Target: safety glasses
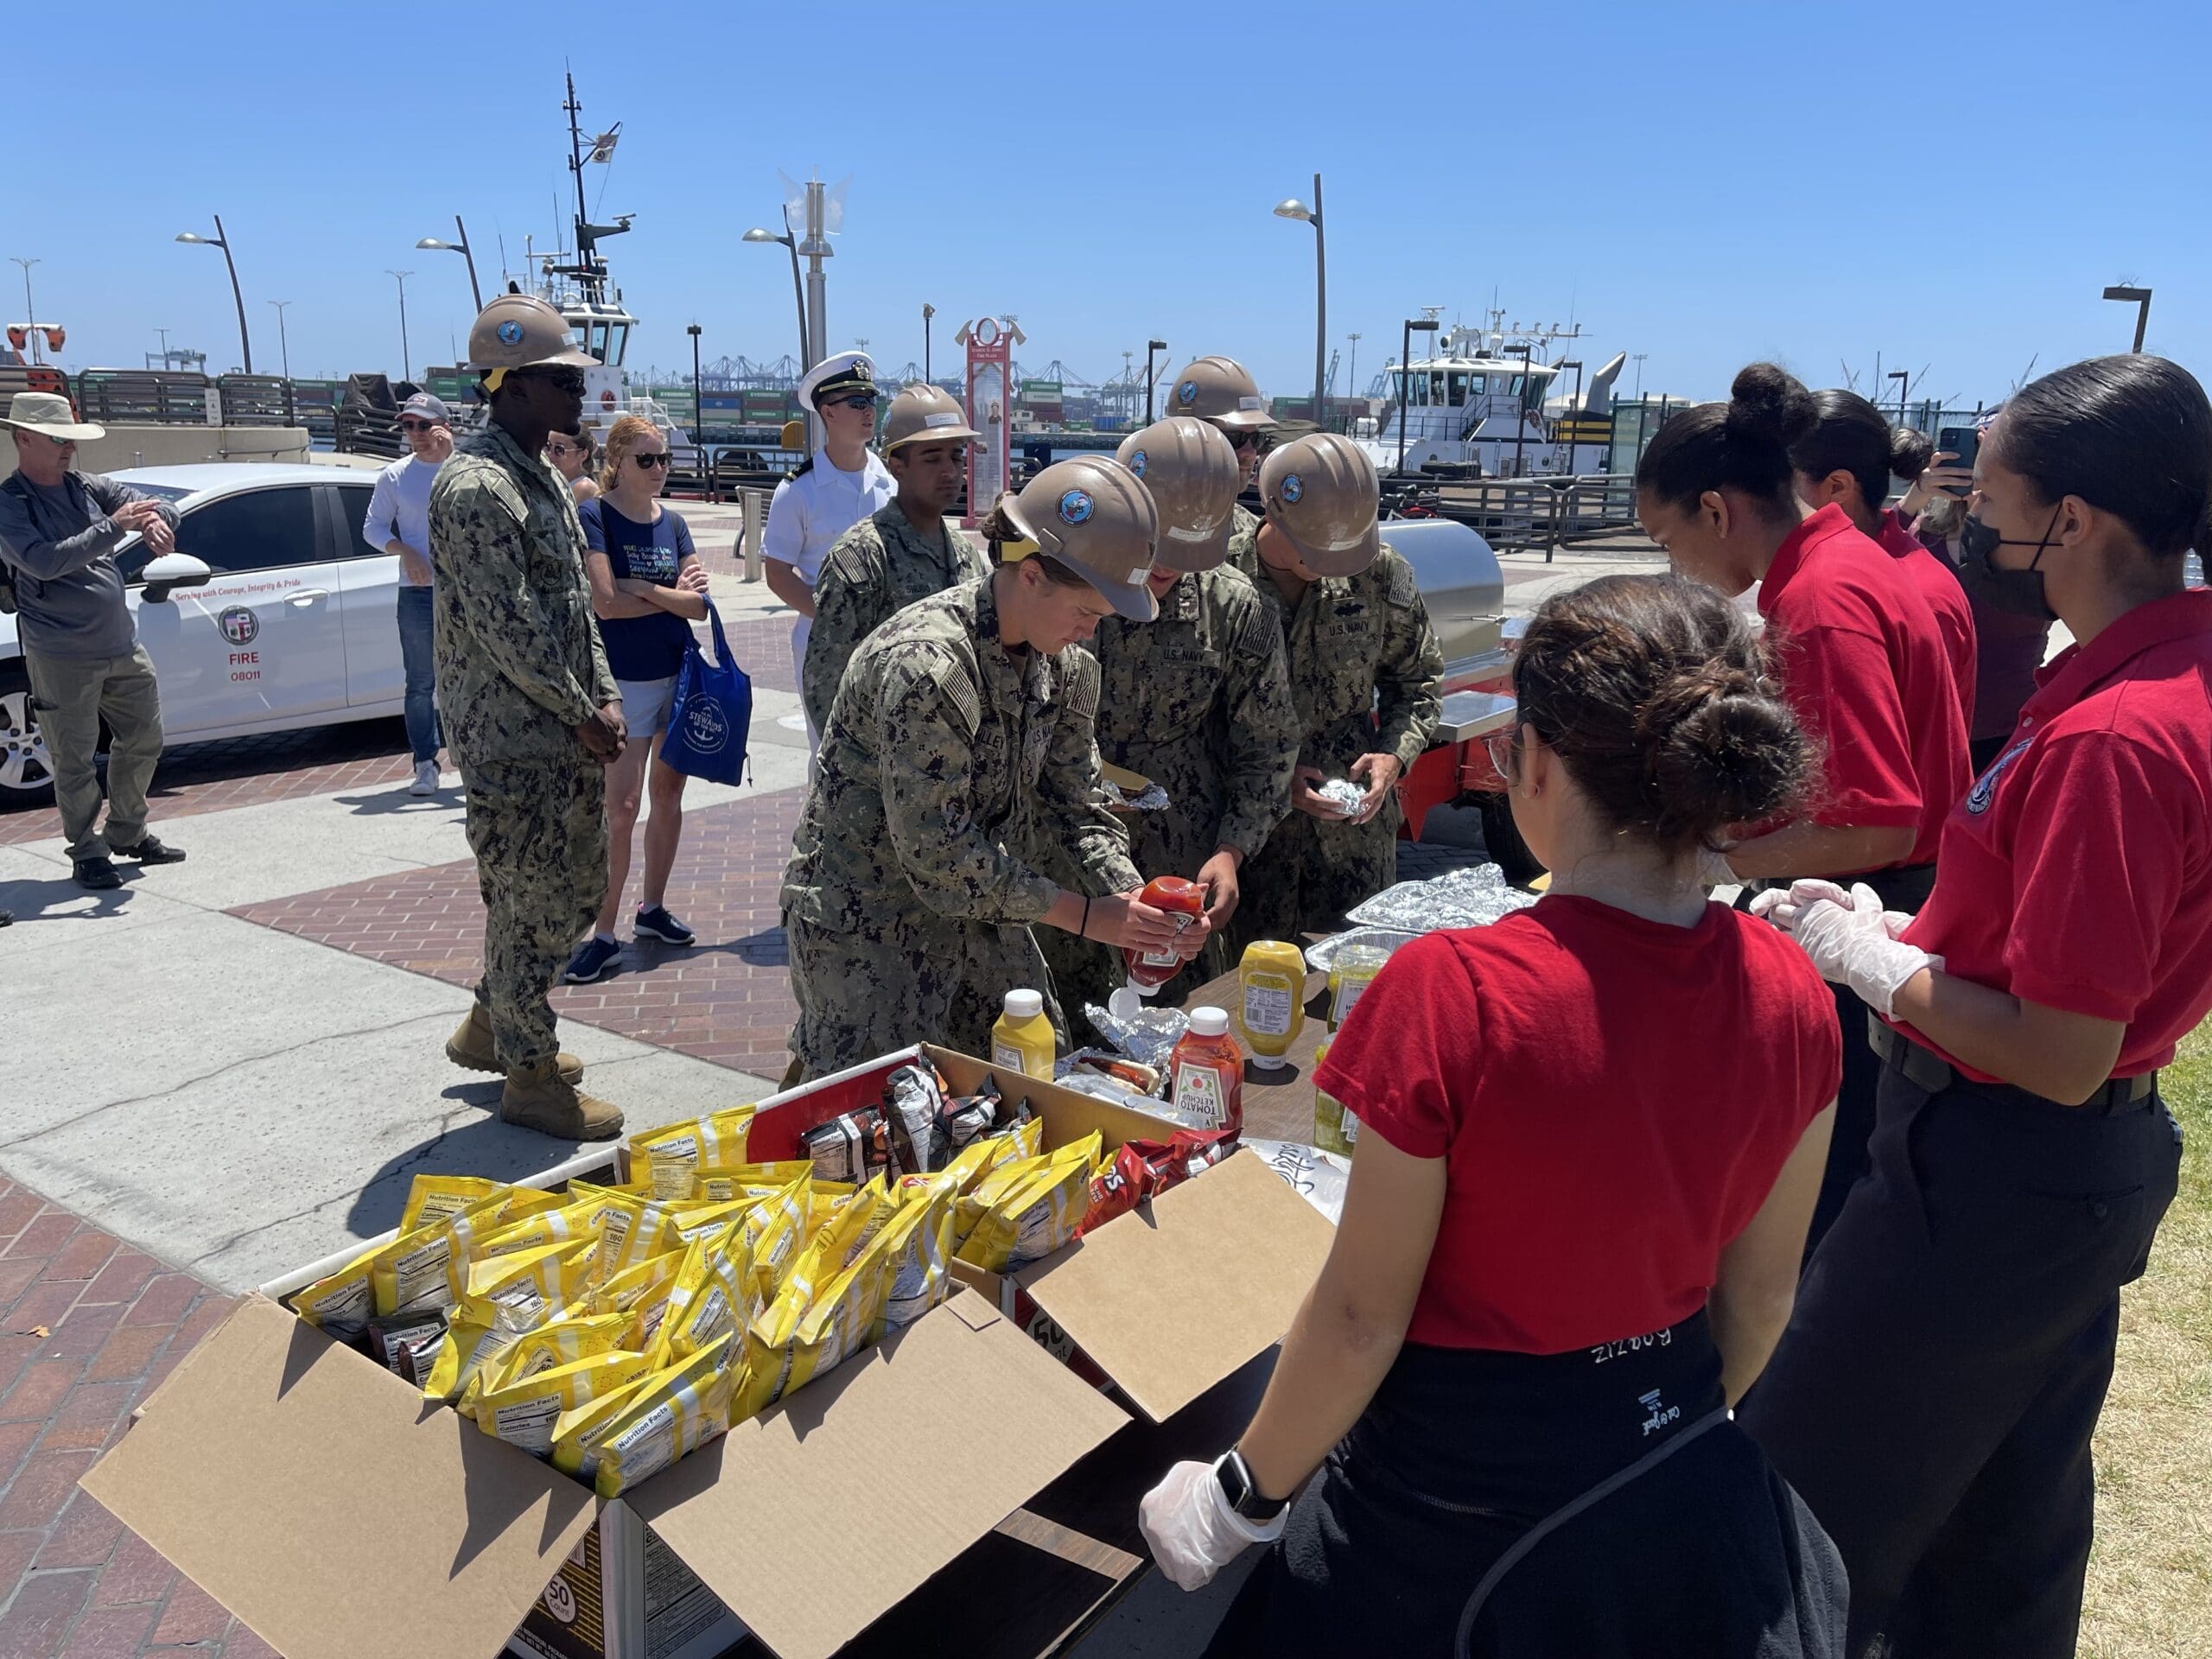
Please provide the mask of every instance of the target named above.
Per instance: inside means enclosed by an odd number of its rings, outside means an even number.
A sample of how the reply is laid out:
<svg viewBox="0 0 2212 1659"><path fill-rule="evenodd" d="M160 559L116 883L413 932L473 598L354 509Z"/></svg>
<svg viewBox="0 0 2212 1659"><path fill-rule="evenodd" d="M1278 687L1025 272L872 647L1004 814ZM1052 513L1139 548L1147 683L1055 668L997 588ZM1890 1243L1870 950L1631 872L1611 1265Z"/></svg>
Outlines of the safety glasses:
<svg viewBox="0 0 2212 1659"><path fill-rule="evenodd" d="M512 371L508 378L537 380L548 385L556 390L572 396L582 396L587 389L585 376L581 369L571 366L546 368L532 368Z"/></svg>

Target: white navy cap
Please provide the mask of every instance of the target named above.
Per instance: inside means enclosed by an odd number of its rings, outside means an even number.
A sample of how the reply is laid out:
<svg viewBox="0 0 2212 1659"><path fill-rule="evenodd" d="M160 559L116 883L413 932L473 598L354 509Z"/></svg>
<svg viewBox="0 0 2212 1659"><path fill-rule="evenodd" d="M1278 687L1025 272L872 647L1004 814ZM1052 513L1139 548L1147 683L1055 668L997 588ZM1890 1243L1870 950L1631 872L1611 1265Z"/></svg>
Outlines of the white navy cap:
<svg viewBox="0 0 2212 1659"><path fill-rule="evenodd" d="M874 362L867 353L855 350L833 354L811 368L801 378L798 388L801 402L807 407L817 408L835 397L864 391L873 395L877 392Z"/></svg>

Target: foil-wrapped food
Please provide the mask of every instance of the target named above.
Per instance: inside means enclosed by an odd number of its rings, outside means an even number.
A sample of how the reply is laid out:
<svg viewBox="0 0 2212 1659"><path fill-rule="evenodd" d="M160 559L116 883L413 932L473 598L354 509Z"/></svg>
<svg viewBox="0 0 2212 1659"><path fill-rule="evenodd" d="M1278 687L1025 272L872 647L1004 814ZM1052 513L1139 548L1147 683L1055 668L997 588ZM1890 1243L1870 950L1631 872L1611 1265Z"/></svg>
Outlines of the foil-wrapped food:
<svg viewBox="0 0 2212 1659"><path fill-rule="evenodd" d="M1142 1007L1125 1020L1103 1007L1086 1004L1084 1011L1093 1029L1122 1055L1144 1065L1164 1071L1171 1051L1187 1028L1188 1017L1181 1009Z"/></svg>
<svg viewBox="0 0 2212 1659"><path fill-rule="evenodd" d="M1310 970L1326 973L1342 951L1355 947L1374 948L1388 954L1421 936L1415 932L1397 929L1366 926L1357 926L1328 937L1306 947L1305 953Z"/></svg>
<svg viewBox="0 0 2212 1659"><path fill-rule="evenodd" d="M1141 812L1165 810L1170 804L1169 794L1159 783L1147 783L1141 791L1133 795L1124 791L1111 777L1102 779L1102 787L1109 807L1116 810Z"/></svg>
<svg viewBox="0 0 2212 1659"><path fill-rule="evenodd" d="M1414 934L1487 925L1535 903L1536 896L1509 887L1497 864L1485 863L1457 869L1427 880L1401 882L1349 911L1348 919L1361 925Z"/></svg>
<svg viewBox="0 0 2212 1659"><path fill-rule="evenodd" d="M1332 779L1317 785L1313 792L1318 797L1332 804L1346 817L1357 816L1366 804L1366 791L1357 784L1349 779Z"/></svg>

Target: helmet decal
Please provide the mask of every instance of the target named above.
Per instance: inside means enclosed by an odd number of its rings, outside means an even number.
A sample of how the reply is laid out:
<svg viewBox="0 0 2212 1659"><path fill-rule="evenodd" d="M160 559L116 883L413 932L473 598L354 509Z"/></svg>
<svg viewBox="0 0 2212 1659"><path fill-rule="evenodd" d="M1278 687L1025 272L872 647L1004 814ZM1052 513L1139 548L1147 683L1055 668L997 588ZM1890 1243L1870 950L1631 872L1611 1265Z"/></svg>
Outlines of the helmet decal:
<svg viewBox="0 0 2212 1659"><path fill-rule="evenodd" d="M1088 521L1094 511L1093 497L1083 489L1071 489L1063 493L1058 505L1058 516L1064 523L1071 525L1079 525Z"/></svg>
<svg viewBox="0 0 2212 1659"><path fill-rule="evenodd" d="M1133 454L1130 464L1130 469L1136 476L1142 478L1146 472L1147 462L1147 452L1142 449L1138 449Z"/></svg>
<svg viewBox="0 0 2212 1659"><path fill-rule="evenodd" d="M1186 406L1193 404L1198 397L1199 389L1197 381L1185 379L1178 385L1176 395L1179 402Z"/></svg>
<svg viewBox="0 0 2212 1659"><path fill-rule="evenodd" d="M1281 497L1287 504L1296 504L1301 497L1303 491L1302 478L1295 473L1285 475L1279 486Z"/></svg>
<svg viewBox="0 0 2212 1659"><path fill-rule="evenodd" d="M510 319L500 322L496 330L498 339L503 343L511 346L519 344L524 335L524 328L519 321Z"/></svg>

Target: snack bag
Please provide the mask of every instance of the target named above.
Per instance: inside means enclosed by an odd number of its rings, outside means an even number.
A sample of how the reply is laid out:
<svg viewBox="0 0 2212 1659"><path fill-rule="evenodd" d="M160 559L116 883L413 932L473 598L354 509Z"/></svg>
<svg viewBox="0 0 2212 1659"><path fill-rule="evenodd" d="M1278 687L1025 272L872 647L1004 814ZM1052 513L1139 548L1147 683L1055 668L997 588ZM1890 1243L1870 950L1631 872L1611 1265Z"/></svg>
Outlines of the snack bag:
<svg viewBox="0 0 2212 1659"><path fill-rule="evenodd" d="M680 1247L674 1215L664 1205L625 1195L603 1198L600 1217L600 1241L596 1275L603 1282L638 1263Z"/></svg>
<svg viewBox="0 0 2212 1659"><path fill-rule="evenodd" d="M618 1185L597 1183L575 1178L569 1182L569 1201L576 1201L587 1198L604 1198L613 1197L649 1199L652 1197L650 1181L636 1181Z"/></svg>
<svg viewBox="0 0 2212 1659"><path fill-rule="evenodd" d="M1194 1177L1235 1151L1238 1144L1238 1132L1232 1128L1205 1130L1185 1128L1173 1133L1169 1143L1172 1154L1182 1166L1181 1179Z"/></svg>
<svg viewBox="0 0 2212 1659"><path fill-rule="evenodd" d="M1096 1132L1046 1157L1041 1169L1001 1190L958 1250L960 1258L990 1271L999 1271L1048 1255L1071 1241L1086 1217L1090 1201L1090 1183L1103 1141Z"/></svg>
<svg viewBox="0 0 2212 1659"><path fill-rule="evenodd" d="M372 1262L383 1247L372 1247L334 1273L296 1293L290 1301L298 1317L337 1340L356 1344L363 1338L367 1321L374 1313Z"/></svg>
<svg viewBox="0 0 2212 1659"><path fill-rule="evenodd" d="M403 1234L378 1250L370 1260L374 1309L379 1316L449 1306L465 1293L467 1264L479 1221L494 1216L502 1201L496 1194L455 1215Z"/></svg>
<svg viewBox="0 0 2212 1659"><path fill-rule="evenodd" d="M586 1297L597 1243L588 1238L549 1244L486 1259L470 1267L467 1282L468 1296L493 1304L495 1322L517 1335L544 1324Z"/></svg>
<svg viewBox="0 0 2212 1659"><path fill-rule="evenodd" d="M1011 1144L1011 1152L1002 1155L1013 1158L1033 1158L1041 1154L1044 1127L1041 1118L1026 1117L1007 1132L1006 1138Z"/></svg>
<svg viewBox="0 0 2212 1659"><path fill-rule="evenodd" d="M952 1239L955 1194L939 1189L904 1204L882 1230L881 1242L888 1281L885 1290L881 1324L869 1336L870 1342L880 1340L886 1328L895 1330L911 1323L946 1298L951 1287L948 1265L954 1251Z"/></svg>
<svg viewBox="0 0 2212 1659"><path fill-rule="evenodd" d="M697 1167L693 1175L694 1198L700 1200L727 1201L735 1198L766 1197L789 1185L793 1179L812 1174L812 1164L804 1160L785 1161Z"/></svg>
<svg viewBox="0 0 2212 1659"><path fill-rule="evenodd" d="M803 1294L805 1287L795 1278L753 1323L752 1347L734 1412L737 1421L758 1413L868 1344L880 1325L889 1281L888 1230L879 1233L851 1266L842 1270L810 1299Z"/></svg>
<svg viewBox="0 0 2212 1659"><path fill-rule="evenodd" d="M638 1378L649 1370L649 1363L642 1354L614 1350L494 1387L486 1386L476 1401L475 1421L482 1431L543 1457L550 1453L555 1426L561 1414L586 1404L599 1394Z"/></svg>
<svg viewBox="0 0 2212 1659"><path fill-rule="evenodd" d="M1092 1176L1086 1213L1076 1234L1080 1238L1116 1217L1136 1210L1145 1195L1143 1164L1125 1144L1112 1161L1104 1165Z"/></svg>
<svg viewBox="0 0 2212 1659"><path fill-rule="evenodd" d="M748 1198L715 1203L684 1203L671 1206L677 1239L686 1247L697 1239L724 1230L738 1220L753 1202Z"/></svg>
<svg viewBox="0 0 2212 1659"><path fill-rule="evenodd" d="M620 1350L620 1338L628 1321L621 1315L588 1315L554 1320L509 1341L484 1368L480 1389L502 1389L552 1369Z"/></svg>
<svg viewBox="0 0 2212 1659"><path fill-rule="evenodd" d="M949 1151L958 1152L971 1142L993 1132L999 1125L1003 1097L995 1078L987 1076L982 1091L975 1096L948 1100L938 1121Z"/></svg>
<svg viewBox="0 0 2212 1659"><path fill-rule="evenodd" d="M632 1179L650 1185L651 1196L663 1202L694 1197L693 1173L698 1167L744 1163L747 1134L757 1107L748 1103L702 1118L632 1136L629 1144Z"/></svg>
<svg viewBox="0 0 2212 1659"><path fill-rule="evenodd" d="M628 1322L619 1346L652 1357L658 1350L658 1332L673 1300L677 1279L687 1257L686 1252L678 1251L658 1257L646 1265L653 1270L642 1294L636 1297L627 1312Z"/></svg>
<svg viewBox="0 0 2212 1659"><path fill-rule="evenodd" d="M733 1226L718 1234L693 1242L673 1282L667 1309L658 1328L652 1357L662 1365L680 1362L726 1337L735 1338L723 1351L731 1365L741 1363L746 1328L755 1308L752 1257L739 1228Z"/></svg>
<svg viewBox="0 0 2212 1659"><path fill-rule="evenodd" d="M588 1198L567 1205L541 1211L523 1218L510 1221L503 1207L496 1230L486 1232L475 1241L473 1261L478 1264L488 1258L553 1244L589 1239L596 1248L598 1204Z"/></svg>
<svg viewBox="0 0 2212 1659"><path fill-rule="evenodd" d="M448 1321L445 1310L433 1310L423 1313L395 1315L389 1319L371 1319L366 1326L371 1354L378 1362L418 1389L434 1363L447 1332Z"/></svg>
<svg viewBox="0 0 2212 1659"><path fill-rule="evenodd" d="M638 1390L651 1382L657 1373L648 1370L629 1382L601 1393L588 1403L562 1414L556 1422L551 1460L557 1470L589 1483L596 1474L598 1446L604 1433Z"/></svg>
<svg viewBox="0 0 2212 1659"><path fill-rule="evenodd" d="M397 1229L403 1235L435 1222L450 1219L463 1211L509 1191L504 1185L484 1178L421 1174L414 1176Z"/></svg>
<svg viewBox="0 0 2212 1659"><path fill-rule="evenodd" d="M464 1300L453 1310L447 1332L422 1386L424 1397L455 1406L463 1416L474 1419L475 1401L487 1372L497 1372L499 1357L517 1338L499 1327L489 1306Z"/></svg>
<svg viewBox="0 0 2212 1659"><path fill-rule="evenodd" d="M680 1363L658 1371L627 1395L597 1437L594 1487L601 1498L613 1498L728 1430L734 1375L723 1363L735 1338L726 1334Z"/></svg>
<svg viewBox="0 0 2212 1659"><path fill-rule="evenodd" d="M881 1109L891 1132L891 1150L897 1170L905 1174L925 1173L941 1166L950 1152L950 1138L940 1122L946 1107L946 1082L932 1064L924 1061L893 1071L886 1082Z"/></svg>
<svg viewBox="0 0 2212 1659"><path fill-rule="evenodd" d="M588 1297L588 1308L592 1313L630 1313L661 1282L671 1278L682 1263L682 1253L671 1252L639 1263L611 1279L602 1281L594 1287Z"/></svg>
<svg viewBox="0 0 2212 1659"><path fill-rule="evenodd" d="M889 1135L881 1109L866 1105L803 1131L799 1137L800 1146L820 1179L859 1184L890 1164Z"/></svg>
<svg viewBox="0 0 2212 1659"><path fill-rule="evenodd" d="M759 1300L764 1304L772 1300L809 1239L810 1197L808 1179L801 1176L773 1198L754 1205L746 1214L741 1224L753 1254Z"/></svg>
<svg viewBox="0 0 2212 1659"><path fill-rule="evenodd" d="M582 1194L565 1194L523 1186L507 1188L505 1198L499 1213L499 1227L504 1230L536 1215L564 1209L582 1200Z"/></svg>

